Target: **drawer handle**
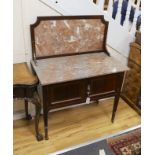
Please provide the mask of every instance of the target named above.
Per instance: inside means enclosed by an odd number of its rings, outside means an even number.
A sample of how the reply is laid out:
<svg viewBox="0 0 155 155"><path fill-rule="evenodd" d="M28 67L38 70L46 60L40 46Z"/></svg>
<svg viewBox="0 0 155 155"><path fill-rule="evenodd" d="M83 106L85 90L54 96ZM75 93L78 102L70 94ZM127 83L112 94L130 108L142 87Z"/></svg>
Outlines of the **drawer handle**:
<svg viewBox="0 0 155 155"><path fill-rule="evenodd" d="M90 104L90 97L87 97L86 100L86 104Z"/></svg>
<svg viewBox="0 0 155 155"><path fill-rule="evenodd" d="M90 104L90 84L88 84L87 89L87 93L86 104Z"/></svg>

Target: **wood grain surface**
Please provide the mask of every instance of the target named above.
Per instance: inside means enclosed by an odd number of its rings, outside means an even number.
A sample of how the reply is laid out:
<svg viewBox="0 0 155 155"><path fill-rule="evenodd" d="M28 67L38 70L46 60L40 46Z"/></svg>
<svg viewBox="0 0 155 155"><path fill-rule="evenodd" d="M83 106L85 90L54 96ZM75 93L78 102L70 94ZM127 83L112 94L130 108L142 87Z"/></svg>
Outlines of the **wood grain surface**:
<svg viewBox="0 0 155 155"><path fill-rule="evenodd" d="M111 120L112 107L113 103L113 99L109 99L104 101L100 101L100 104L94 104L86 105L74 108L67 109L55 112L49 113L49 140L44 140L40 142L37 142L34 136L34 120L30 121L22 120L14 121L14 131L13 129L14 137L14 145L13 147L14 151L14 155L45 155L57 151L61 150L65 148L83 143L92 140L103 137L134 126L140 124L140 116L131 108L123 101L121 99L120 101L116 115L115 121L112 125ZM40 129L42 134L44 133L43 129L43 121L41 117Z"/></svg>

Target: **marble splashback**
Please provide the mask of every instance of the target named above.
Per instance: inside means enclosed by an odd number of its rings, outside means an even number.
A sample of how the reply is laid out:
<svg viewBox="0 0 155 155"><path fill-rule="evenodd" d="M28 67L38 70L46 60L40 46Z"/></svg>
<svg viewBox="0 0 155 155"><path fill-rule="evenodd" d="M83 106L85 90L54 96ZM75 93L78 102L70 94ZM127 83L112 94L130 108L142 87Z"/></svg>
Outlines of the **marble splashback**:
<svg viewBox="0 0 155 155"><path fill-rule="evenodd" d="M35 49L36 53L36 57L40 57L57 55L74 53L103 50L104 34L105 29L105 25L104 24L100 18L95 18L93 19L69 19L65 20L63 19L55 20L57 19L51 20L53 19L46 20L42 20L34 29Z"/></svg>

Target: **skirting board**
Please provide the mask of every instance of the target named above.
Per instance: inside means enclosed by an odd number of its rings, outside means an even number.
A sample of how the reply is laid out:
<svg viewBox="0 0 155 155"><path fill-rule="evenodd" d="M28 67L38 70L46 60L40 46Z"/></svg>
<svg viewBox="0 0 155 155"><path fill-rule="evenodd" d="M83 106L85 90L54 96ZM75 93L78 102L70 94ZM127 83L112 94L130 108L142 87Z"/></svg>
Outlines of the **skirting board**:
<svg viewBox="0 0 155 155"><path fill-rule="evenodd" d="M18 120L24 118L25 118L25 112L23 111L20 111L13 113L13 120Z"/></svg>

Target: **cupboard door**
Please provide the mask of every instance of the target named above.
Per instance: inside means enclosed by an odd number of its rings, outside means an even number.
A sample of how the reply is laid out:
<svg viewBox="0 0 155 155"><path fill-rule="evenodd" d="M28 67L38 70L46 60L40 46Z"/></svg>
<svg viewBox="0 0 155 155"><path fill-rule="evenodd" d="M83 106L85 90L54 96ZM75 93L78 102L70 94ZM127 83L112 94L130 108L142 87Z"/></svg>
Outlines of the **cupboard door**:
<svg viewBox="0 0 155 155"><path fill-rule="evenodd" d="M57 104L59 108L60 107L66 106L72 104L76 104L80 102L85 101L86 95L86 84L85 80L80 80L82 81L65 82L67 83L57 84L53 85L48 88L48 92L49 100L51 101L50 104L52 106L57 107Z"/></svg>
<svg viewBox="0 0 155 155"><path fill-rule="evenodd" d="M99 77L93 78L90 83L91 87L90 94L92 95L96 95L108 92L115 91L116 85L116 74L109 74L111 75L107 75Z"/></svg>
<svg viewBox="0 0 155 155"><path fill-rule="evenodd" d="M140 106L139 103L140 103L139 99L140 101L141 84L141 70L140 66L133 62L134 61L130 61L129 60L128 65L130 68L130 69L126 74L122 91L122 95L124 100L128 100L127 101L132 107L136 107L137 110L137 105ZM138 111L140 111L139 109Z"/></svg>

